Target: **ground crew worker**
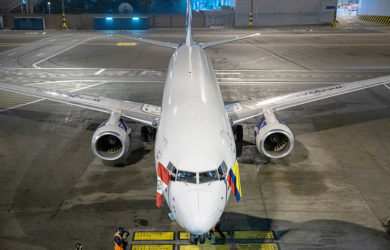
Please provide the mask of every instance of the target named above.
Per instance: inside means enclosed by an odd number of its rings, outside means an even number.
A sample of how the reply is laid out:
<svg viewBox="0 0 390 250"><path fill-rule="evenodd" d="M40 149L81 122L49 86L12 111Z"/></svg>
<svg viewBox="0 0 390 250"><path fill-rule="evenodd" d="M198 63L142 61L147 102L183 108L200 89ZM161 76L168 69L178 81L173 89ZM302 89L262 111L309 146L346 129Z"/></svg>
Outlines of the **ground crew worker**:
<svg viewBox="0 0 390 250"><path fill-rule="evenodd" d="M126 238L123 237L124 231L122 227L118 227L118 228L114 236L114 249L117 250L125 250L127 245L127 241Z"/></svg>
<svg viewBox="0 0 390 250"><path fill-rule="evenodd" d="M216 230L224 240L226 237L223 233L220 228L221 223L219 222L212 228L211 232L213 236Z"/></svg>

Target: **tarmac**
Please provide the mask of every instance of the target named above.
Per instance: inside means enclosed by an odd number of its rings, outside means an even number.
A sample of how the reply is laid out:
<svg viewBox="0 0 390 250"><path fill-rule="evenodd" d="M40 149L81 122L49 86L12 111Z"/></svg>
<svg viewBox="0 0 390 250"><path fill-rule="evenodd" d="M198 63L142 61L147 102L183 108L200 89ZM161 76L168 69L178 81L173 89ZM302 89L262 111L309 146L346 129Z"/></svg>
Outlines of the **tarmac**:
<svg viewBox="0 0 390 250"><path fill-rule="evenodd" d="M245 144L242 157L239 159L243 197L238 204L231 198L222 217L222 229L229 238L225 241L217 240L218 249L337 249L390 249L390 237L387 228L390 218L390 90L382 86L295 107L275 113L277 117L287 123L295 135L296 147L289 156L265 164L255 150L253 132L259 118L244 123ZM179 238L183 229L168 217L169 210L165 203L159 210L155 204L154 143L141 141L141 125L130 120L126 121L133 132L130 159L124 167L107 166L92 154L90 143L92 135L96 128L109 117L105 114L53 102L0 91L0 204L0 249L72 249L78 241L87 249L113 249L113 235L117 226L121 226L131 233L131 245L148 244L155 248L161 245L172 245L172 249L186 249L190 241ZM390 75L390 27L346 22L336 29L325 27L297 27L247 30L211 29L195 29L195 40L200 42L224 39L232 36L261 32L259 37L205 49L213 65L226 103L274 96L297 91L386 75ZM43 88L64 90L73 92L160 105L169 59L174 50L127 40L126 35L141 36L158 40L178 42L184 39L184 29L156 29L142 32L52 31L0 31L0 82ZM150 238L139 242L133 239L137 232L173 232L173 239ZM216 247L207 241L207 250Z"/></svg>

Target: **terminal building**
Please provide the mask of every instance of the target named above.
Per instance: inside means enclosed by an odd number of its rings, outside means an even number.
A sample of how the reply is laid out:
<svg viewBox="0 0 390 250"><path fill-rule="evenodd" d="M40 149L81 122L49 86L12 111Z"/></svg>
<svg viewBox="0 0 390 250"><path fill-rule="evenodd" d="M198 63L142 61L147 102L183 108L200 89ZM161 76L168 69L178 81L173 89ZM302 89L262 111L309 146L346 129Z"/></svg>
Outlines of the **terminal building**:
<svg viewBox="0 0 390 250"><path fill-rule="evenodd" d="M390 25L390 1L386 0L259 0L194 0L191 5L194 12L194 27L202 27L219 26L245 28L249 27L265 27L311 25L329 25L336 20L336 16L356 16L365 21L376 22ZM45 27L51 29L59 27L62 17L61 5L55 5L46 0L24 0L20 1L8 0L0 0L0 28L15 29L15 19L19 22L21 18L30 17L41 18L43 23L38 27ZM64 11L67 16L68 29L95 29L94 21L98 14L100 18L107 14L115 19L115 15L123 15L118 7L124 4L131 5L125 0L112 0L112 4L106 0L99 10L95 5L100 1L90 0L82 4L75 5L75 1L65 1ZM137 16L141 15L149 20L147 26L153 28L164 27L181 27L185 25L182 21L185 4L185 0L160 1L155 0L144 6L135 4L131 7ZM131 16L125 16L132 18L131 13L125 13ZM16 26L27 27L23 24ZM122 29L118 27L114 29Z"/></svg>

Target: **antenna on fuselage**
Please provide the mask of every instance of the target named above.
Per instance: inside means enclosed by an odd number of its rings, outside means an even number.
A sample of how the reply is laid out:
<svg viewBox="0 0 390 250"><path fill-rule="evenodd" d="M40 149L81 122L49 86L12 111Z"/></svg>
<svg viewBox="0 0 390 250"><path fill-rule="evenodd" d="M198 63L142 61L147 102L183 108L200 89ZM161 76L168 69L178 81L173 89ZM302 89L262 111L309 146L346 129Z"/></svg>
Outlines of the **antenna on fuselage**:
<svg viewBox="0 0 390 250"><path fill-rule="evenodd" d="M186 18L186 45L188 46L192 46L193 41L192 32L192 15L191 0L187 0Z"/></svg>

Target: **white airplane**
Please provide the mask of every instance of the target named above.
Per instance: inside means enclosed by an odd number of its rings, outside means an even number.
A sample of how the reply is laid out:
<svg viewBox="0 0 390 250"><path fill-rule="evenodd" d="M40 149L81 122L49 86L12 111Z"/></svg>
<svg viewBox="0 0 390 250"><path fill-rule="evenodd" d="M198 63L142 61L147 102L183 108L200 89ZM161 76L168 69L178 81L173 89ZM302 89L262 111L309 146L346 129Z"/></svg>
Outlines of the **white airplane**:
<svg viewBox="0 0 390 250"><path fill-rule="evenodd" d="M187 0L187 26L185 43L176 44L126 36L131 39L175 49L171 58L167 74L161 107L140 103L82 95L61 91L57 91L0 83L0 89L73 105L84 108L109 113L110 118L99 126L92 137L92 150L97 157L107 161L114 161L128 155L130 144L130 130L121 118L125 117L141 123L157 130L155 142L155 161L157 176L157 205L160 206L164 197L170 209L171 215L191 236L191 242L204 242L206 233L219 221L232 191L238 201L241 197L241 193L236 151L236 143L242 141L242 128L239 124L254 117L263 116L255 129L256 148L263 154L271 158L278 158L286 156L293 150L294 138L290 129L275 117L274 112L295 106L388 83L390 82L390 76L386 76L299 92L266 99L246 101L225 105L216 78L213 68L205 53L204 48L259 35L257 34L214 42L200 43L193 42L191 25L192 17L190 0Z"/></svg>

